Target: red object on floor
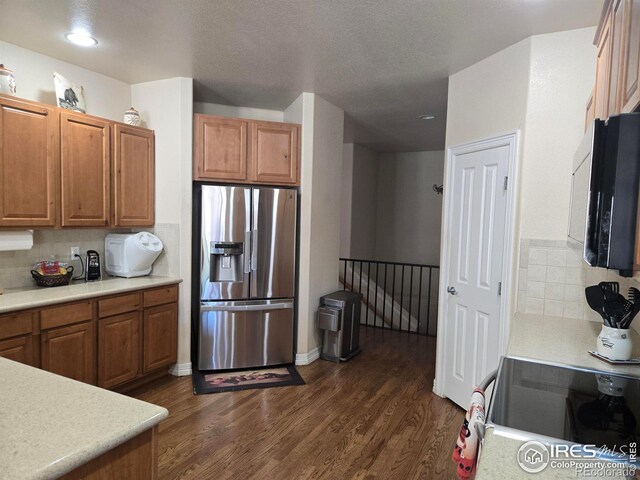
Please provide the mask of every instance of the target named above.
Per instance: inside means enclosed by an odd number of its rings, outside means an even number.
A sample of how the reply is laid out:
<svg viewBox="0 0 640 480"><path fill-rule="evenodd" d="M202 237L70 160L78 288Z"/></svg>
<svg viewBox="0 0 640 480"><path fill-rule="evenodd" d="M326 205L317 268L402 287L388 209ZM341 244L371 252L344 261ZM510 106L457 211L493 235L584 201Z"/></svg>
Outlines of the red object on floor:
<svg viewBox="0 0 640 480"><path fill-rule="evenodd" d="M484 391L477 387L472 394L471 403L460 430L453 453L452 458L457 467L456 472L459 479L464 480L474 479L475 475L480 442L477 431L477 426L485 424L485 402Z"/></svg>

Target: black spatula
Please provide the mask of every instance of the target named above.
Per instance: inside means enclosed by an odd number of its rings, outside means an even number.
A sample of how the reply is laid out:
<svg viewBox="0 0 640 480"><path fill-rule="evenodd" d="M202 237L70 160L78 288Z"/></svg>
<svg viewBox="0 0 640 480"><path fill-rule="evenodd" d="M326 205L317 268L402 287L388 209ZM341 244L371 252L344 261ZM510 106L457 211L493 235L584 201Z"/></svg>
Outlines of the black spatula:
<svg viewBox="0 0 640 480"><path fill-rule="evenodd" d="M605 298L603 289L599 286L590 286L585 289L585 294L588 305L602 317L606 325L610 327L610 325L605 312L604 311L604 304Z"/></svg>

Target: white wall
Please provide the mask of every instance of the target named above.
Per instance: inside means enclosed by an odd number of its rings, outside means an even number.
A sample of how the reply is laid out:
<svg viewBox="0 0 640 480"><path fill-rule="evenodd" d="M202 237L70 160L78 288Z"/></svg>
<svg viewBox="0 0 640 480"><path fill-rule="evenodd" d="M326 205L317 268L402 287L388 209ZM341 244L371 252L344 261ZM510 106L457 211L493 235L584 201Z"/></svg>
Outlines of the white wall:
<svg viewBox="0 0 640 480"><path fill-rule="evenodd" d="M529 81L531 39L525 39L449 77L447 112L446 147L450 147L480 139L524 128L526 112L526 103Z"/></svg>
<svg viewBox="0 0 640 480"><path fill-rule="evenodd" d="M56 99L53 78L53 73L58 72L72 82L78 84L83 85L86 98L87 113L112 120L123 121L124 112L132 106L130 85L126 83L54 58L4 42L0 40L0 62L13 71L16 78L17 90L17 97L41 102L47 104L56 105Z"/></svg>
<svg viewBox="0 0 640 480"><path fill-rule="evenodd" d="M132 97L147 127L155 130L156 136L156 225L154 229L164 241L166 253L171 259L169 263L174 269L171 274L180 276L183 280L180 286L180 304L178 334L178 362L172 373L179 374L189 374L191 369L191 293L191 209L192 187L192 147L193 83L191 78L174 78L170 79L131 85Z"/></svg>
<svg viewBox="0 0 640 480"><path fill-rule="evenodd" d="M208 115L214 115L257 120L283 122L284 120L284 112L275 110L260 109L254 108L198 102L194 102L194 113L198 113Z"/></svg>
<svg viewBox="0 0 640 480"><path fill-rule="evenodd" d="M592 45L595 27L531 37L531 61L528 96L526 110L525 135L521 176L521 238L566 240L570 198L570 181L574 153L584 135L585 106L595 82L595 67L596 47Z"/></svg>
<svg viewBox="0 0 640 480"><path fill-rule="evenodd" d="M302 124L301 193L301 217L299 237L300 241L297 363L307 363L317 357L320 340L316 326L315 318L319 297L338 289L338 259L340 243L340 222L341 184L337 176L341 169L343 137L344 112L318 96L310 93L303 93L284 113L284 121Z"/></svg>
<svg viewBox="0 0 640 480"><path fill-rule="evenodd" d="M377 193L375 253L375 258L381 260L438 265L440 260L440 237L442 206L442 196L435 193L432 188L433 184L442 184L444 171L444 151L424 151L379 155L379 163Z"/></svg>
<svg viewBox="0 0 640 480"><path fill-rule="evenodd" d="M508 295L515 297L518 278L519 251L522 240L565 241L569 205L570 173L574 152L583 134L586 102L595 80L595 48L592 44L595 28L587 28L530 37L450 77L448 105L446 146L449 147L515 130L520 130L519 156L518 160L519 180L516 184L516 231L514 261Z"/></svg>
<svg viewBox="0 0 640 480"><path fill-rule="evenodd" d="M376 235L377 213L379 207L378 190L379 168L378 153L355 143L353 153L353 164L351 214L351 237L350 258L373 259L376 253Z"/></svg>
<svg viewBox="0 0 640 480"><path fill-rule="evenodd" d="M353 160L354 154L354 143L347 143L343 145L341 180L341 201L342 205L340 215L340 257L347 258L351 256L351 238L352 206L353 176L354 164Z"/></svg>

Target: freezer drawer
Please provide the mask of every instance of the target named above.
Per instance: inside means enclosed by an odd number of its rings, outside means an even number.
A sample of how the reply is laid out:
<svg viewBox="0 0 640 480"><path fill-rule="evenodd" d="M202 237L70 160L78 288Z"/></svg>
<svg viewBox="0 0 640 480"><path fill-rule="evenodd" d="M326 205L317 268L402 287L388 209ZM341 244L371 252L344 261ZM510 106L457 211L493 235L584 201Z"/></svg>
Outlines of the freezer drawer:
<svg viewBox="0 0 640 480"><path fill-rule="evenodd" d="M264 301L220 302L203 303L200 307L200 328L198 368L202 370L212 370L246 368L291 363L293 359L293 300L268 300Z"/></svg>

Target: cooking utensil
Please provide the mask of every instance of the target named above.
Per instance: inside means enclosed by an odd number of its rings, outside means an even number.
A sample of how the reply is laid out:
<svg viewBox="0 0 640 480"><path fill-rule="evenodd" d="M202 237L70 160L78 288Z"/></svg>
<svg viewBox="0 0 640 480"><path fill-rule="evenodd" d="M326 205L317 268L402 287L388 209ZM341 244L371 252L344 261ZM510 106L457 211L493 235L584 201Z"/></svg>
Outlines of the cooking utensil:
<svg viewBox="0 0 640 480"><path fill-rule="evenodd" d="M633 303L627 300L621 294L616 294L615 298L611 300L605 300L603 308L608 317L610 322L614 328L621 328L620 323L632 312L634 305Z"/></svg>
<svg viewBox="0 0 640 480"><path fill-rule="evenodd" d="M607 326L611 326L608 322L607 316L603 309L605 298L603 289L599 286L590 286L585 289L585 294L588 305L603 318L603 320Z"/></svg>
<svg viewBox="0 0 640 480"><path fill-rule="evenodd" d="M614 293L619 293L619 283L617 282L606 282L604 281L599 283L599 286L604 290L608 290Z"/></svg>
<svg viewBox="0 0 640 480"><path fill-rule="evenodd" d="M633 306L632 310L622 321L619 328L628 329L631 323L635 317L640 311L640 290L634 287L630 287L628 293L629 297L633 300Z"/></svg>

